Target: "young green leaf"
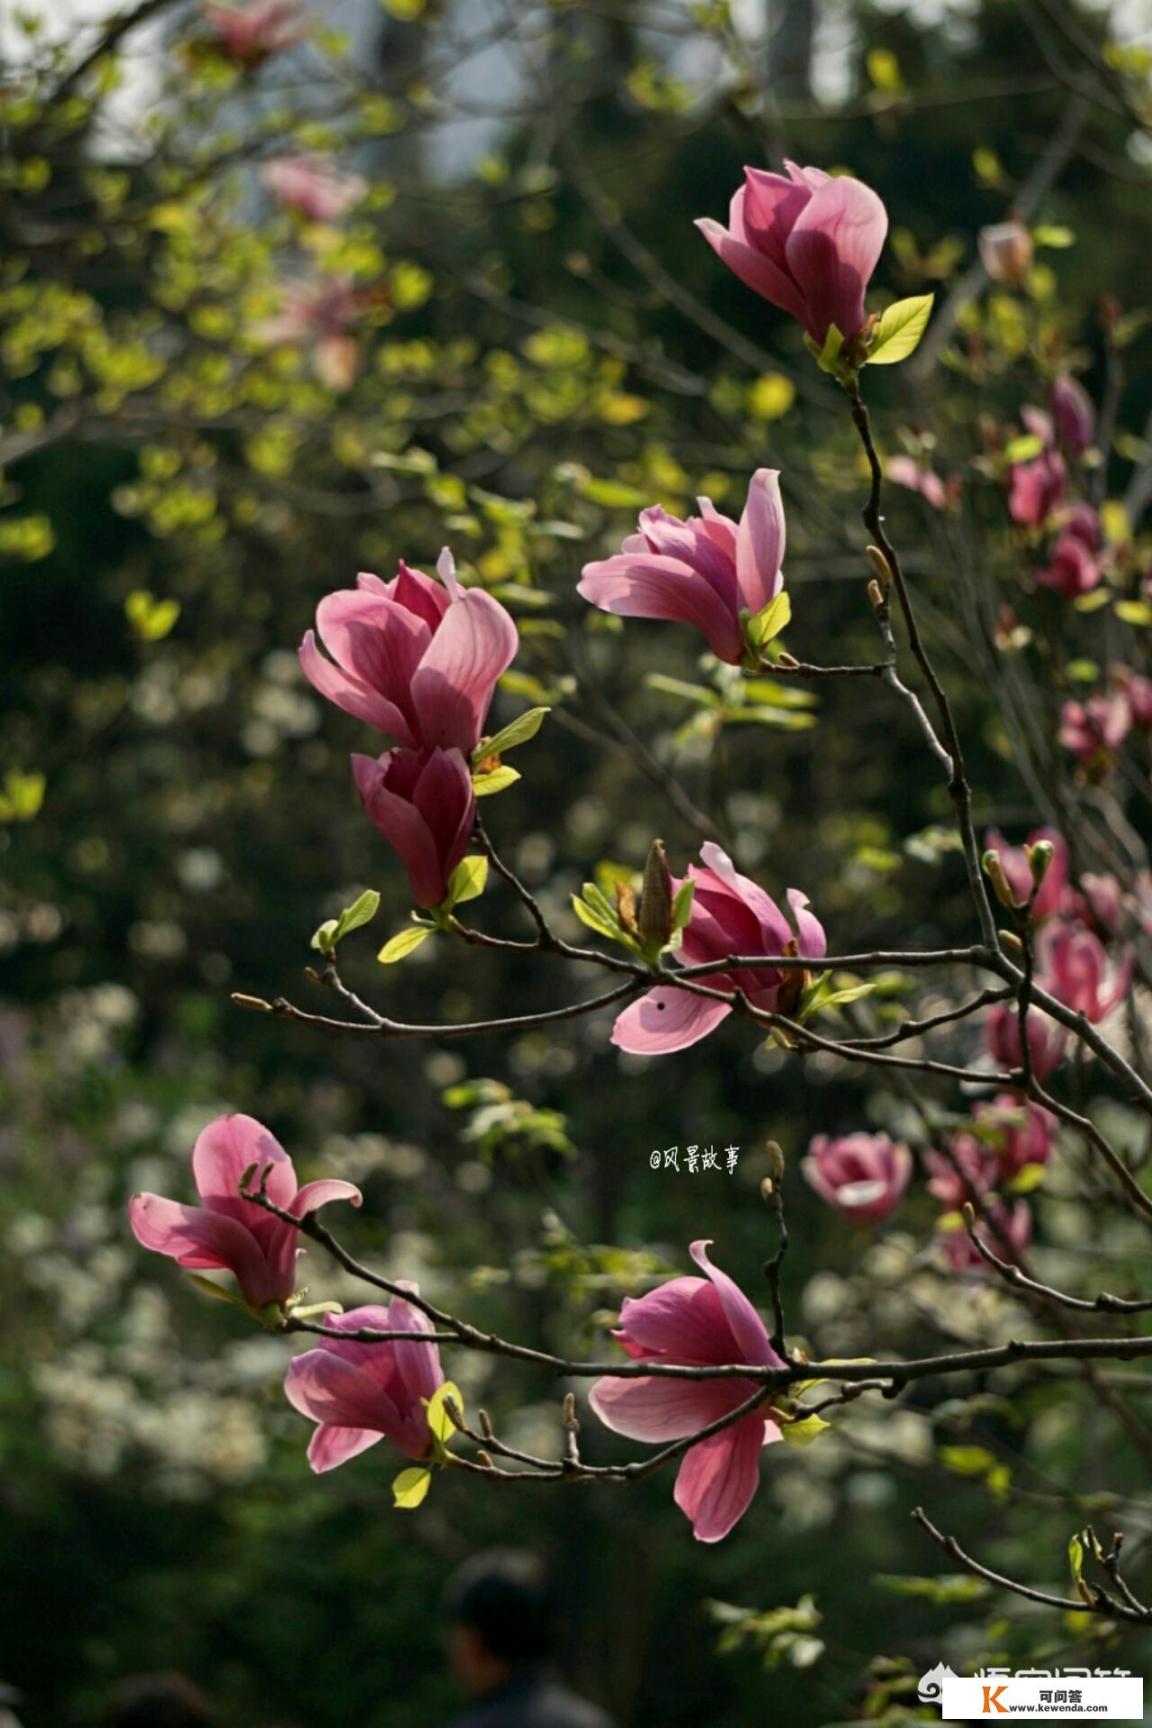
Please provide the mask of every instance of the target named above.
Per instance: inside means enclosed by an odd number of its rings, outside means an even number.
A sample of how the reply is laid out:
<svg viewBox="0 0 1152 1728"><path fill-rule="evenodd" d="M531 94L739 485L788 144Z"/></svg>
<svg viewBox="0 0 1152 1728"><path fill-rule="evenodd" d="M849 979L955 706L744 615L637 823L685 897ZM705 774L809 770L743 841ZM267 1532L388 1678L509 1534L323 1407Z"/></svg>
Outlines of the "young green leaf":
<svg viewBox="0 0 1152 1728"><path fill-rule="evenodd" d="M383 964L393 964L405 958L423 944L426 939L433 934L433 930L425 925L413 925L394 936L381 948L377 955L378 961Z"/></svg>
<svg viewBox="0 0 1152 1728"><path fill-rule="evenodd" d="M745 627L748 641L754 649L761 649L782 633L791 620L792 610L790 597L786 590L781 590L760 612L749 618Z"/></svg>
<svg viewBox="0 0 1152 1728"><path fill-rule="evenodd" d="M445 905L449 909L477 898L483 893L488 876L489 864L486 856L480 854L467 856L457 865L450 880Z"/></svg>
<svg viewBox="0 0 1152 1728"><path fill-rule="evenodd" d="M549 707L541 706L527 710L490 738L482 739L473 752L472 759L475 765L489 758L501 756L504 752L530 740L538 733L545 717L551 711Z"/></svg>
<svg viewBox="0 0 1152 1728"><path fill-rule="evenodd" d="M796 1446L806 1446L817 1440L822 1432L830 1428L831 1424L818 1415L812 1415L794 1422L781 1424L781 1435L786 1443Z"/></svg>
<svg viewBox="0 0 1152 1728"><path fill-rule="evenodd" d="M885 310L875 331L867 360L868 364L893 364L908 358L916 349L925 331L934 304L934 293L897 301Z"/></svg>
<svg viewBox="0 0 1152 1728"><path fill-rule="evenodd" d="M394 1479L392 1485L394 1500L394 1505L397 1509L414 1510L421 1504L427 1495L431 1480L431 1470L421 1467L413 1467L400 1472Z"/></svg>
<svg viewBox="0 0 1152 1728"><path fill-rule="evenodd" d="M521 779L520 772L506 764L485 773L473 774L472 781L474 795L478 798L493 795L506 789Z"/></svg>
<svg viewBox="0 0 1152 1728"><path fill-rule="evenodd" d="M462 1416L464 1409L464 1400L458 1388L450 1381L439 1387L427 1404L428 1425L436 1441L445 1446L459 1430L445 1406L449 1400Z"/></svg>

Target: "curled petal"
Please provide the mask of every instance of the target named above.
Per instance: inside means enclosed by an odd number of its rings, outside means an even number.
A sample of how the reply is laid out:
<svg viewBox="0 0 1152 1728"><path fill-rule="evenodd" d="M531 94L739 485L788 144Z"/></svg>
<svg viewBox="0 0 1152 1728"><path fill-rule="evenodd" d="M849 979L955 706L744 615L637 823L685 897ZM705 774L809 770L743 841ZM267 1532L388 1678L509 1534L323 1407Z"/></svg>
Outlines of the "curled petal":
<svg viewBox="0 0 1152 1728"><path fill-rule="evenodd" d="M182 1204L145 1192L132 1197L128 1211L133 1232L144 1247L170 1257L187 1270L229 1270L237 1278L246 1301L256 1308L291 1294L291 1283L285 1288L275 1288L273 1278L256 1237L237 1220L222 1213Z"/></svg>
<svg viewBox="0 0 1152 1728"><path fill-rule="evenodd" d="M410 745L415 742L411 726L397 705L378 691L334 665L319 650L314 632L308 630L299 649L299 661L305 676L318 693L349 714L393 738L400 744Z"/></svg>
<svg viewBox="0 0 1152 1728"><path fill-rule="evenodd" d="M723 600L711 583L679 559L655 554L638 555L628 552L585 566L577 591L584 599L606 611L619 615L688 623L703 633L717 657L737 665L744 655L744 640L736 611Z"/></svg>
<svg viewBox="0 0 1152 1728"><path fill-rule="evenodd" d="M695 1044L714 1030L731 1011L727 1003L670 987L659 987L625 1009L617 1019L612 1034L612 1041L618 1048L631 1053L645 1055L672 1053ZM723 987L723 979L713 978L711 984Z"/></svg>
<svg viewBox="0 0 1152 1728"><path fill-rule="evenodd" d="M711 1241L702 1238L689 1245L692 1258L710 1280L720 1299L736 1348L734 1359L761 1366L780 1365L780 1359L772 1348L766 1329L757 1311L736 1283L724 1272L711 1264L707 1251Z"/></svg>
<svg viewBox="0 0 1152 1728"><path fill-rule="evenodd" d="M752 476L745 508L739 524L736 553L737 577L741 604L754 614L760 612L779 592L783 584L781 569L785 546L785 522L780 493L779 471L761 468Z"/></svg>
<svg viewBox="0 0 1152 1728"><path fill-rule="evenodd" d="M805 322L812 339L822 346L831 325L835 324L847 342L858 333L865 321L864 293L882 250L888 223L884 204L873 190L853 179L838 176L819 185L799 215L786 244L787 265L802 291L806 305Z"/></svg>
<svg viewBox="0 0 1152 1728"><path fill-rule="evenodd" d="M339 1466L378 1443L383 1438L379 1431L323 1423L317 1427L310 1441L307 1451L308 1462L315 1473L323 1473Z"/></svg>

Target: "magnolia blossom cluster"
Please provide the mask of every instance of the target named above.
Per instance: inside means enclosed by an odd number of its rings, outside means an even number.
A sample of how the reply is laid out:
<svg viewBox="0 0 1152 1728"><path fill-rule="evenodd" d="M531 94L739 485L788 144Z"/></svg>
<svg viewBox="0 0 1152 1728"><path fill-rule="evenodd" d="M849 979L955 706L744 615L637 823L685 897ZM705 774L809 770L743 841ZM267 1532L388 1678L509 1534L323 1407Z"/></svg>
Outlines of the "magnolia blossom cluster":
<svg viewBox="0 0 1152 1728"><path fill-rule="evenodd" d="M1032 907L1036 982L1068 1008L1098 1025L1125 1000L1131 981L1133 958L1130 948L1116 941L1123 913L1123 899L1114 876L1086 873L1077 887L1071 883L1068 847L1061 834L1046 828L1034 831L1023 846L1009 846L996 829L985 835L986 848L995 852L1016 905L1025 906L1032 891L1033 879L1029 848L1046 841L1053 851ZM1027 1039L1032 1070L1040 1082L1047 1080L1063 1060L1069 1036L1066 1027L1034 1007L1027 1016ZM1015 1004L999 1003L989 1009L984 1023L987 1051L999 1067L1019 1069L1022 1061L1019 1011Z"/></svg>
<svg viewBox="0 0 1152 1728"><path fill-rule="evenodd" d="M983 1273L988 1269L965 1228L962 1209L968 1204L975 1210L982 1239L999 1259L1016 1264L1032 1242L1032 1214L1026 1195L1041 1181L1053 1147L1056 1122L1049 1112L1011 1092L973 1105L969 1126L950 1135L941 1148L924 1151L928 1190L939 1203L938 1240L945 1262L953 1271Z"/></svg>
<svg viewBox="0 0 1152 1728"><path fill-rule="evenodd" d="M1022 416L1029 435L1041 448L1030 459L1010 465L1008 503L1010 518L1029 533L1032 552L1039 560L1033 571L1035 583L1073 601L1097 586L1105 570L1104 542L1098 512L1082 497L1083 462L1094 445L1096 412L1084 387L1070 374L1060 374L1053 383L1047 409L1026 408Z"/></svg>
<svg viewBox="0 0 1152 1728"><path fill-rule="evenodd" d="M322 696L394 742L381 756L354 755L352 763L356 786L367 815L405 864L415 904L433 909L444 902L454 870L466 854L476 818L470 759L481 737L498 680L515 657L519 637L511 616L490 594L459 585L451 555L446 549L438 563L439 582L402 562L392 582L362 573L356 588L328 594L318 605L316 629L329 657L322 652L315 632L307 632L299 652L303 673Z"/></svg>

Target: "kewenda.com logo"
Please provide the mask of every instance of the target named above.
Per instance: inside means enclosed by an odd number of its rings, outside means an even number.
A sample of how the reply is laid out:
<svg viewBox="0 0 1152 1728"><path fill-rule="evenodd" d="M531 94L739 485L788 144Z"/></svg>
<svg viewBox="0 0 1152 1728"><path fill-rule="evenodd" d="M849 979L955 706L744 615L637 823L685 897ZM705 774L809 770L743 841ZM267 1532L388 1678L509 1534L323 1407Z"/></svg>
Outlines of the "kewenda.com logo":
<svg viewBox="0 0 1152 1728"><path fill-rule="evenodd" d="M920 1702L939 1705L944 1723L999 1720L1005 1717L1037 1721L1143 1721L1143 1680L1127 1670L1094 1668L1038 1669L1009 1670L1004 1668L982 1669L974 1676L958 1676L949 1666L938 1663L923 1676L917 1689Z"/></svg>

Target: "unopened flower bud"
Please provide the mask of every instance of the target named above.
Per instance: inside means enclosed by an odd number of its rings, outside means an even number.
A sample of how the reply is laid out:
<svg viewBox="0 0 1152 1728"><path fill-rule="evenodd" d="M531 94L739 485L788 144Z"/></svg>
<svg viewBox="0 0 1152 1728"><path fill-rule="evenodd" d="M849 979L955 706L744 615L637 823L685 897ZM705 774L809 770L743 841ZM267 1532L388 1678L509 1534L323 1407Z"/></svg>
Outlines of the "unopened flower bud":
<svg viewBox="0 0 1152 1728"><path fill-rule="evenodd" d="M966 1229L970 1231L974 1230L976 1223L976 1216L974 1207L970 1201L965 1201L961 1209Z"/></svg>
<svg viewBox="0 0 1152 1728"><path fill-rule="evenodd" d="M785 1167L785 1156L781 1147L776 1141L770 1139L765 1148L770 1170L775 1181L779 1182L783 1178Z"/></svg>
<svg viewBox="0 0 1152 1728"><path fill-rule="evenodd" d="M881 583L874 578L869 581L867 591L870 602L874 609L878 611L882 610L886 604L886 599Z"/></svg>
<svg viewBox="0 0 1152 1728"><path fill-rule="evenodd" d="M645 867L638 920L639 935L645 944L662 947L671 939L673 922L671 878L663 842L658 839L652 841Z"/></svg>
<svg viewBox="0 0 1152 1728"><path fill-rule="evenodd" d="M760 1184L760 1192L763 1199L767 1202L771 1202L775 1193L775 1185L771 1177L764 1177Z"/></svg>
<svg viewBox="0 0 1152 1728"><path fill-rule="evenodd" d="M893 573L887 557L879 547L870 544L867 548L867 555L875 576L886 593L893 581Z"/></svg>
<svg viewBox="0 0 1152 1728"><path fill-rule="evenodd" d="M494 1461L489 1453L483 1449L479 1449L475 1455L476 1461L483 1469L491 1469L495 1468Z"/></svg>
<svg viewBox="0 0 1152 1728"><path fill-rule="evenodd" d="M565 1396L563 1403L563 1420L566 1425L572 1425L576 1420L576 1404L575 1395L569 1391Z"/></svg>
<svg viewBox="0 0 1152 1728"><path fill-rule="evenodd" d="M983 854L982 866L1000 903L1008 909L1013 910L1019 909L1006 875L999 853L991 848Z"/></svg>
<svg viewBox="0 0 1152 1728"><path fill-rule="evenodd" d="M988 276L993 280L1014 287L1021 286L1032 263L1034 246L1031 234L1023 222L1013 217L1002 223L988 226L980 230L978 238L980 257Z"/></svg>
<svg viewBox="0 0 1152 1728"><path fill-rule="evenodd" d="M479 1409L477 1415L480 1428L482 1433L486 1439L493 1440L495 1437L494 1429L487 1411L483 1409Z"/></svg>
<svg viewBox="0 0 1152 1728"><path fill-rule="evenodd" d="M1051 841L1041 839L1026 849L1034 884L1038 889L1042 884L1055 855L1055 847Z"/></svg>
<svg viewBox="0 0 1152 1728"><path fill-rule="evenodd" d="M800 663L794 656L784 650L780 650L777 654L776 660L776 664L787 669L793 670L799 667Z"/></svg>
<svg viewBox="0 0 1152 1728"><path fill-rule="evenodd" d="M1002 944L1017 953L1023 953L1024 943L1018 933L1010 930L1000 929L997 934Z"/></svg>

